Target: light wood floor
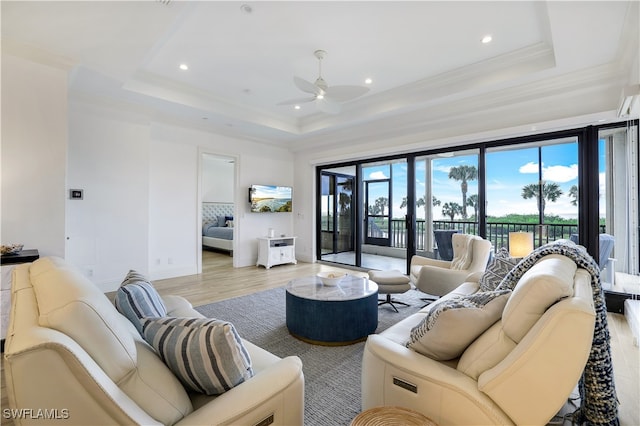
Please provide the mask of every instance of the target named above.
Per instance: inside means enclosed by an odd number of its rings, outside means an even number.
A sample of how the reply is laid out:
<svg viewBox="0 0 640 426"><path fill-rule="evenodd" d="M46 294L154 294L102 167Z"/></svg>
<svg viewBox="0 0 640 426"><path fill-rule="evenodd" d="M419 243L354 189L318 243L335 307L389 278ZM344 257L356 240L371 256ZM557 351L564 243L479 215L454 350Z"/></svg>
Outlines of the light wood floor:
<svg viewBox="0 0 640 426"><path fill-rule="evenodd" d="M231 259L228 255L207 251L203 253L203 274L154 281L154 285L161 295L175 294L183 296L195 306L199 306L221 300L283 286L292 278L314 274L318 272L340 270L340 268L323 264L298 263L297 265L280 265L267 270L262 267L233 268ZM616 386L620 403L620 421L622 425L635 426L640 425L640 350L633 345L630 329L623 315L609 313L608 317ZM3 368L2 370L1 393L2 391L1 408L8 408ZM0 425L10 425L13 423L0 415Z"/></svg>

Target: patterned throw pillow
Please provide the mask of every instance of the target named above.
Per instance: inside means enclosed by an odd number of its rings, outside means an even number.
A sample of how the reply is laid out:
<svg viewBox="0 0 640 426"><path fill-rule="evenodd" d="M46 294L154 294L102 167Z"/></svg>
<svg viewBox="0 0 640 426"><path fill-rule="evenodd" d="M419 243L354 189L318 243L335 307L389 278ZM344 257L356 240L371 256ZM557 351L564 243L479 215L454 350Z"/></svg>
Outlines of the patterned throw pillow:
<svg viewBox="0 0 640 426"><path fill-rule="evenodd" d="M492 291L496 289L506 275L519 261L518 259L510 257L508 250L504 246L498 250L492 263L487 268L485 272L479 281L480 286L479 291L482 292Z"/></svg>
<svg viewBox="0 0 640 426"><path fill-rule="evenodd" d="M141 320L146 317L163 317L167 315L167 311L163 301L155 289L150 283L143 281L138 281L133 283L121 286L117 291L115 297L114 304L117 310L133 323L137 330L141 333L142 329Z"/></svg>
<svg viewBox="0 0 640 426"><path fill-rule="evenodd" d="M406 346L435 360L449 360L459 357L474 340L501 318L502 312L512 291L506 290L489 292L478 292L472 295L455 297L434 303L433 307L423 320L410 331L410 339Z"/></svg>
<svg viewBox="0 0 640 426"><path fill-rule="evenodd" d="M142 321L143 336L148 343L154 347L165 363L179 379L187 389L208 395L218 395L254 376L250 357L234 327L231 323L219 320L206 318L167 318L147 318Z"/></svg>

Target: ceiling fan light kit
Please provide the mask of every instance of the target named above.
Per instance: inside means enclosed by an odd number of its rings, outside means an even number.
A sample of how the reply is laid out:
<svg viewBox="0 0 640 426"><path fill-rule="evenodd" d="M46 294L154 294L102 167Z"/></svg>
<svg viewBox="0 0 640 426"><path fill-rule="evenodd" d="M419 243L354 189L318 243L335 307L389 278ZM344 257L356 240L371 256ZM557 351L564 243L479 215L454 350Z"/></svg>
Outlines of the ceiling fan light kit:
<svg viewBox="0 0 640 426"><path fill-rule="evenodd" d="M368 87L347 85L337 86L329 86L322 77L322 61L325 57L327 53L323 50L315 50L314 55L318 60L318 76L314 83L308 81L294 75L294 83L298 89L306 93L312 94L312 97L301 98L293 99L281 102L277 105L298 105L302 103L314 102L320 111L331 114L338 114L341 110L341 103L349 101L361 96L370 90Z"/></svg>

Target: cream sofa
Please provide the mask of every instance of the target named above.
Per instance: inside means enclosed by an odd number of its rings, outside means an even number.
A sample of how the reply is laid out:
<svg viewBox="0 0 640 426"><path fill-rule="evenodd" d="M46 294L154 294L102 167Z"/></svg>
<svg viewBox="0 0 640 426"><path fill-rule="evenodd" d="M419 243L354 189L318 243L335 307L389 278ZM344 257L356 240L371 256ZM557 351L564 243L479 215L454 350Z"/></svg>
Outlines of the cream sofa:
<svg viewBox="0 0 640 426"><path fill-rule="evenodd" d="M301 361L296 357L280 358L248 342L242 341L251 357L254 376L217 397L188 393L128 320L118 312L102 292L76 270L57 258L42 258L32 263L15 267L13 274L11 319L6 343L4 368L10 409L24 409L14 419L17 424L50 424L54 417L67 424L88 425L108 424L245 425L266 424L303 425L304 405L304 380ZM170 316L202 317L184 298L173 296L163 298Z"/></svg>
<svg viewBox="0 0 640 426"><path fill-rule="evenodd" d="M594 333L595 313L589 274L583 269L578 269L573 261L562 255L548 255L539 261L521 278L508 298L500 319L485 331L467 347L459 358L446 361L437 361L406 347L411 329L423 320L433 305L428 306L377 335L370 335L364 349L362 372L362 410L378 406L402 406L422 413L440 425L453 424L546 424L562 407L578 382L588 358ZM466 282L440 300L446 300L458 295L472 294L479 289L478 279L482 274L475 274ZM557 288L563 288L566 294L549 307L533 307L539 299L543 298ZM451 333L451 339L457 339L456 333Z"/></svg>

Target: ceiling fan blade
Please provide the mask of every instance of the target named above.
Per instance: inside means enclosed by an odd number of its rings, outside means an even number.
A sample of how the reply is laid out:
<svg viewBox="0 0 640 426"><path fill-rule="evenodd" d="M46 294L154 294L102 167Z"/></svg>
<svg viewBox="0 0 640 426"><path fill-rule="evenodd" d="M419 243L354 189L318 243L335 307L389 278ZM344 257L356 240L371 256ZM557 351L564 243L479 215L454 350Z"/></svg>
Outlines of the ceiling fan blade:
<svg viewBox="0 0 640 426"><path fill-rule="evenodd" d="M300 98L288 100L279 103L276 105L293 105L303 103L307 103L316 100L316 97L309 97L305 98Z"/></svg>
<svg viewBox="0 0 640 426"><path fill-rule="evenodd" d="M327 88L325 96L329 98L334 101L343 102L351 100L361 96L368 92L369 88L361 86L352 86L344 85L342 86L331 86Z"/></svg>
<svg viewBox="0 0 640 426"><path fill-rule="evenodd" d="M332 100L325 98L316 98L316 104L319 110L326 113L331 114L338 114L341 110L340 104Z"/></svg>
<svg viewBox="0 0 640 426"><path fill-rule="evenodd" d="M297 77L294 76L294 82L295 84L301 91L312 94L317 95L320 93L320 89L316 85L301 78Z"/></svg>

